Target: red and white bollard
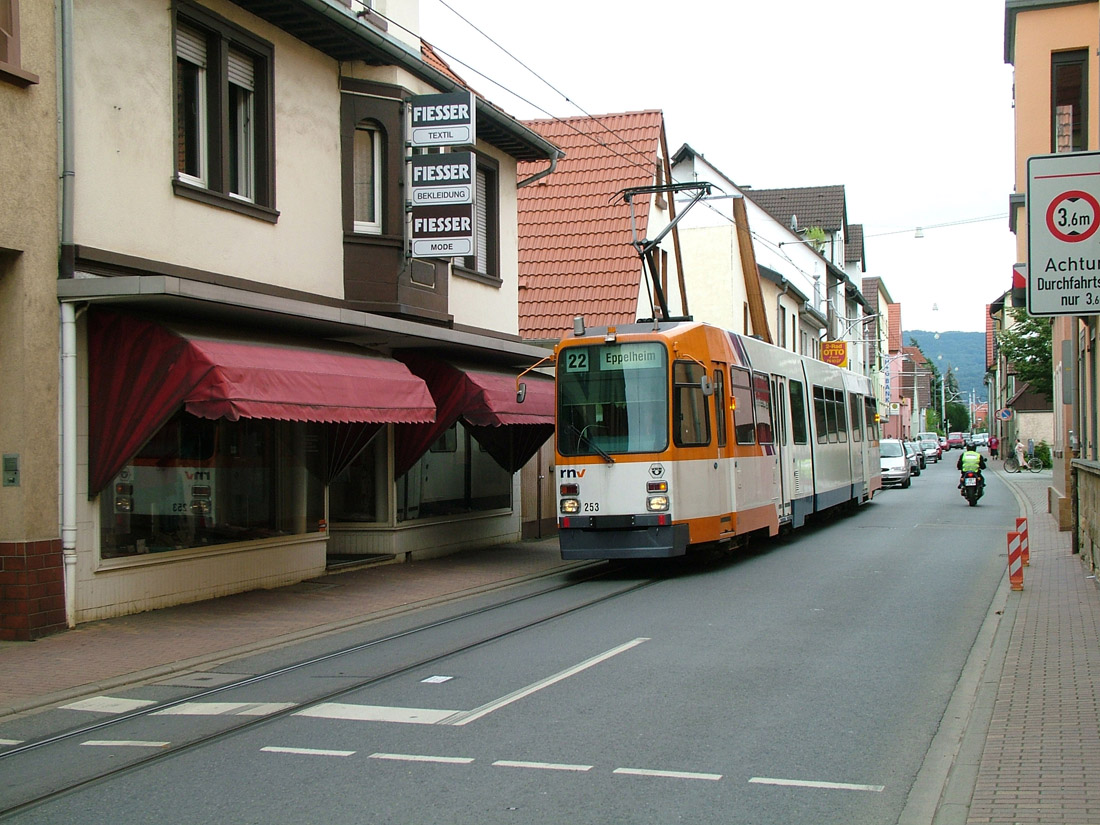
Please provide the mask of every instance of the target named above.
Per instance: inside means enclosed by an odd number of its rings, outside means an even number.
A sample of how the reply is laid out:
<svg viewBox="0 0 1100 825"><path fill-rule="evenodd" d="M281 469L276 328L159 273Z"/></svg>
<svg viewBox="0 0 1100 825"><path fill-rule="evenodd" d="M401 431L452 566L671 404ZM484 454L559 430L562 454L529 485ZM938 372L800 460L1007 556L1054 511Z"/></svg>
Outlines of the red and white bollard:
<svg viewBox="0 0 1100 825"><path fill-rule="evenodd" d="M1009 532L1007 536L1008 540L1008 566L1011 591L1023 591L1023 569L1021 539L1021 534L1017 532Z"/></svg>
<svg viewBox="0 0 1100 825"><path fill-rule="evenodd" d="M1016 518L1016 530L1021 536L1021 544L1022 562L1024 567L1029 566L1029 550L1028 527L1026 518Z"/></svg>

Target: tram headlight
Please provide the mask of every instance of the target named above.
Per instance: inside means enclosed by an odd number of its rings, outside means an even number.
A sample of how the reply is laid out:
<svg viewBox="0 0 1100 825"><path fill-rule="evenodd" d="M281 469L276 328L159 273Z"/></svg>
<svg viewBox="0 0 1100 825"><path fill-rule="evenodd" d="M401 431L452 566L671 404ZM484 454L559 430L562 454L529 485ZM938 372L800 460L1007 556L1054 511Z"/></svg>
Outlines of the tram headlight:
<svg viewBox="0 0 1100 825"><path fill-rule="evenodd" d="M647 510L651 512L661 512L669 510L669 499L667 495L657 495L647 497Z"/></svg>
<svg viewBox="0 0 1100 825"><path fill-rule="evenodd" d="M580 512L580 503L578 499L568 498L566 499L562 499L560 503L560 511L562 514L571 515Z"/></svg>

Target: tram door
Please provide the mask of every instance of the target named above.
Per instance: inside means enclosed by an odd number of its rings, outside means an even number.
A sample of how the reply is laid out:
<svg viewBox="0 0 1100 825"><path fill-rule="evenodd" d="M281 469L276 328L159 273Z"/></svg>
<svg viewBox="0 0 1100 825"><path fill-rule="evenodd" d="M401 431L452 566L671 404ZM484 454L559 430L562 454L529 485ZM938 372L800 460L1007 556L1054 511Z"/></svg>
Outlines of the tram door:
<svg viewBox="0 0 1100 825"><path fill-rule="evenodd" d="M852 469L852 486L854 497L858 500L862 497L867 487L865 469L868 462L868 455L865 447L866 443L863 432L862 397L854 393L848 392L849 406L851 459Z"/></svg>
<svg viewBox="0 0 1100 825"><path fill-rule="evenodd" d="M777 512L778 518L782 521L792 516L791 499L791 492L793 485L793 462L788 460L790 453L790 428L788 424L788 412L786 380L780 376L773 376L772 381L773 414L774 422L774 436L779 468L779 498Z"/></svg>
<svg viewBox="0 0 1100 825"><path fill-rule="evenodd" d="M715 420L715 440L717 447L716 477L714 481L717 487L717 500L721 502L721 533L730 530L732 522L728 515L735 509L730 484L732 472L732 452L729 421L729 389L727 385L728 370L726 364L714 361L712 373Z"/></svg>

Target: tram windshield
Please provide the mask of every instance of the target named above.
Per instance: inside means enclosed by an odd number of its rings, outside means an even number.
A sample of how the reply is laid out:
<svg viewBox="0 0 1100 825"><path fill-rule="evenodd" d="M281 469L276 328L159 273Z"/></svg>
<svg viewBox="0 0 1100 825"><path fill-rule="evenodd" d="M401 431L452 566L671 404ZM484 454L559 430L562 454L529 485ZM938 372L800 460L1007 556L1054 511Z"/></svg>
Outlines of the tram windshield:
<svg viewBox="0 0 1100 825"><path fill-rule="evenodd" d="M654 452L664 451L668 444L668 372L666 351L662 344L654 342L568 347L559 352L557 371L558 392L557 435L559 453L567 456Z"/></svg>

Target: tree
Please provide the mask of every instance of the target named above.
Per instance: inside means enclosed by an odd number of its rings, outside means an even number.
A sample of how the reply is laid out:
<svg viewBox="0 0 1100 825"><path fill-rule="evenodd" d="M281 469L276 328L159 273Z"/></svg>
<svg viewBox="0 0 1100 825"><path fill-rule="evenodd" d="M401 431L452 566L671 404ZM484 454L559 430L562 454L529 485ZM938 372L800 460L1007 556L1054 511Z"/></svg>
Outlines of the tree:
<svg viewBox="0 0 1100 825"><path fill-rule="evenodd" d="M997 339L1002 353L1014 368L1018 379L1029 384L1032 391L1042 394L1048 401L1053 401L1052 330L1051 322L1045 319L1029 316L1024 308L1016 307L1007 310L1014 322L1012 326L999 333Z"/></svg>

